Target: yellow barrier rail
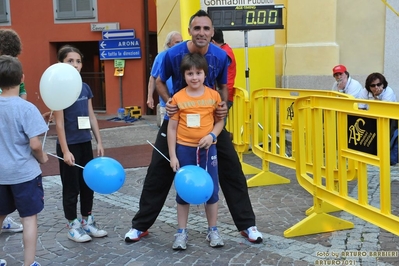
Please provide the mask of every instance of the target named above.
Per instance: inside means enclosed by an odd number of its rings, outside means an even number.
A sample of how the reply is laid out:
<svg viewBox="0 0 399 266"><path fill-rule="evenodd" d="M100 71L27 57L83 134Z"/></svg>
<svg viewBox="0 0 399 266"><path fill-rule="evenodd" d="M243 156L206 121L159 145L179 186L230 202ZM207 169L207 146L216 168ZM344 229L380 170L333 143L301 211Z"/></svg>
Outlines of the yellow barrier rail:
<svg viewBox="0 0 399 266"><path fill-rule="evenodd" d="M353 223L347 221L328 214L318 207L324 202L334 206L388 231L399 236L399 217L391 213L390 153L390 119L399 119L399 104L395 103L320 96L309 96L295 100L294 109L295 113L294 136L296 144L296 170L298 183L314 197L314 212L298 223L284 232L284 237L291 237L353 228ZM367 166L379 167L380 172L379 177L380 185L379 189L380 199L379 206L372 206L369 201ZM347 170L348 160L358 161L357 178L357 195L353 196L349 195L349 174ZM310 148L313 158L312 170L310 175L307 160L307 153ZM368 105L368 110L357 109L359 103ZM338 191L335 185L338 180ZM325 167L324 173L320 170ZM309 124L309 112L311 121ZM339 174L335 175L336 169Z"/></svg>
<svg viewBox="0 0 399 266"><path fill-rule="evenodd" d="M313 90L282 88L261 88L252 92L251 97L251 105L252 115L251 119L252 147L253 153L263 160L262 167L262 171L251 178L247 182L249 187L289 183L290 180L269 171L269 163L273 163L293 169L296 167L295 156L295 142L292 138L294 129L293 126L295 114L294 109L294 101L298 98L313 95L320 95L343 98L353 98L352 96L338 92L322 90ZM356 174L356 163L351 161L348 165L348 170L351 174L352 179ZM312 170L313 157L311 153L306 153L306 159L309 171ZM312 121L309 117L303 124L304 127L309 127ZM307 134L308 144L313 137L311 134ZM321 165L322 169L324 169L324 165Z"/></svg>
<svg viewBox="0 0 399 266"><path fill-rule="evenodd" d="M260 169L248 164L243 161L243 154L248 152L250 144L251 139L250 124L250 109L249 96L247 90L237 87L236 86L233 104L232 108L230 110L227 121L226 129L234 135L232 141L241 163L244 174L248 175L252 174L256 174L260 172Z"/></svg>

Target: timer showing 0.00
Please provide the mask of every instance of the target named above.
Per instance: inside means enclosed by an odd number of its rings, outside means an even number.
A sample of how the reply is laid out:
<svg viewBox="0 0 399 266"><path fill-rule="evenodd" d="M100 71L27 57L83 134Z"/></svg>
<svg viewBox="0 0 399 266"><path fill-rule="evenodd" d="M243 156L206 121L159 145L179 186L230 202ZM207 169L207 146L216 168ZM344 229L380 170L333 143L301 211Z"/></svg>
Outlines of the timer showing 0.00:
<svg viewBox="0 0 399 266"><path fill-rule="evenodd" d="M271 5L265 5L263 6L235 6L213 7L208 7L208 13L212 19L214 27L223 30L244 30L267 29L282 29L285 27L282 23L282 8Z"/></svg>

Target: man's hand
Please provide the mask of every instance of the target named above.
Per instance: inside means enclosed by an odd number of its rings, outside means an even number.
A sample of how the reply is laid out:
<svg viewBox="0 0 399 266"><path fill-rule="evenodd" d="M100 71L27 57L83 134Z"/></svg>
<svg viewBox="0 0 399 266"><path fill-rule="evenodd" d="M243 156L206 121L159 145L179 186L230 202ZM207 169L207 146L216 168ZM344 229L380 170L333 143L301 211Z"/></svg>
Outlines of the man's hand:
<svg viewBox="0 0 399 266"><path fill-rule="evenodd" d="M148 96L147 101L147 106L151 109L155 108L154 107L154 101L152 96Z"/></svg>
<svg viewBox="0 0 399 266"><path fill-rule="evenodd" d="M216 109L216 117L219 119L223 119L227 116L228 110L226 102L222 101L223 102L219 103L218 107Z"/></svg>
<svg viewBox="0 0 399 266"><path fill-rule="evenodd" d="M172 99L170 97L166 104L166 112L169 117L173 116L176 112L177 114L178 109L177 105L172 105L171 102Z"/></svg>

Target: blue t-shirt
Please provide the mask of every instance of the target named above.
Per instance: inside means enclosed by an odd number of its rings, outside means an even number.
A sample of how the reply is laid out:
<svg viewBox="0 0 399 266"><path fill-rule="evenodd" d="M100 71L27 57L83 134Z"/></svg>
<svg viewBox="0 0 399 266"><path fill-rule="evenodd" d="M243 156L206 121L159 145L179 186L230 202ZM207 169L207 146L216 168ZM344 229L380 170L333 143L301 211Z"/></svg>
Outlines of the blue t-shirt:
<svg viewBox="0 0 399 266"><path fill-rule="evenodd" d="M89 117L88 100L94 97L89 86L85 83L83 83L82 89L81 93L76 101L69 107L63 110L64 114L64 127L66 136L66 140L68 145L73 144L83 143L91 140L92 138L91 133L91 129L78 129L78 116L84 116ZM57 138L57 142L59 145L59 141Z"/></svg>
<svg viewBox="0 0 399 266"><path fill-rule="evenodd" d="M159 76L162 63L164 57L166 53L166 50L160 53L155 57L151 71L151 76L155 78L155 79ZM166 81L166 85L170 94L172 95L173 93L173 87L172 78L170 78ZM159 102L161 107L165 107L166 106L165 101L161 98L163 97L159 97Z"/></svg>
<svg viewBox="0 0 399 266"><path fill-rule="evenodd" d="M180 65L183 58L186 54L190 53L187 46L187 41L175 45L166 51L160 70L160 79L164 82L172 76L173 84L173 92L169 94L171 96L178 91L187 86L183 76L180 71ZM216 84L227 84L227 71L229 63L227 53L214 44L210 43L207 51L204 56L208 63L208 73L205 78L204 83L207 86L211 88L215 88ZM164 119L169 119L167 115Z"/></svg>

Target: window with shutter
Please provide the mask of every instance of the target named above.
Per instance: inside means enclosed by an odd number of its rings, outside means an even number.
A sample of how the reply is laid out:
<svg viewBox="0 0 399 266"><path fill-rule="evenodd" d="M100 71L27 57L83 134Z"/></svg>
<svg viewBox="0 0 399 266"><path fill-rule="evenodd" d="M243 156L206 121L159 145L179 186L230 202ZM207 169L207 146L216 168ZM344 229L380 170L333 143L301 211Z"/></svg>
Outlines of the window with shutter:
<svg viewBox="0 0 399 266"><path fill-rule="evenodd" d="M94 0L56 0L57 4L56 13L56 19L90 19L94 18L94 14L93 1L96 1Z"/></svg>
<svg viewBox="0 0 399 266"><path fill-rule="evenodd" d="M8 22L9 20L8 16L7 5L9 4L8 1L9 0L0 0L0 23Z"/></svg>

